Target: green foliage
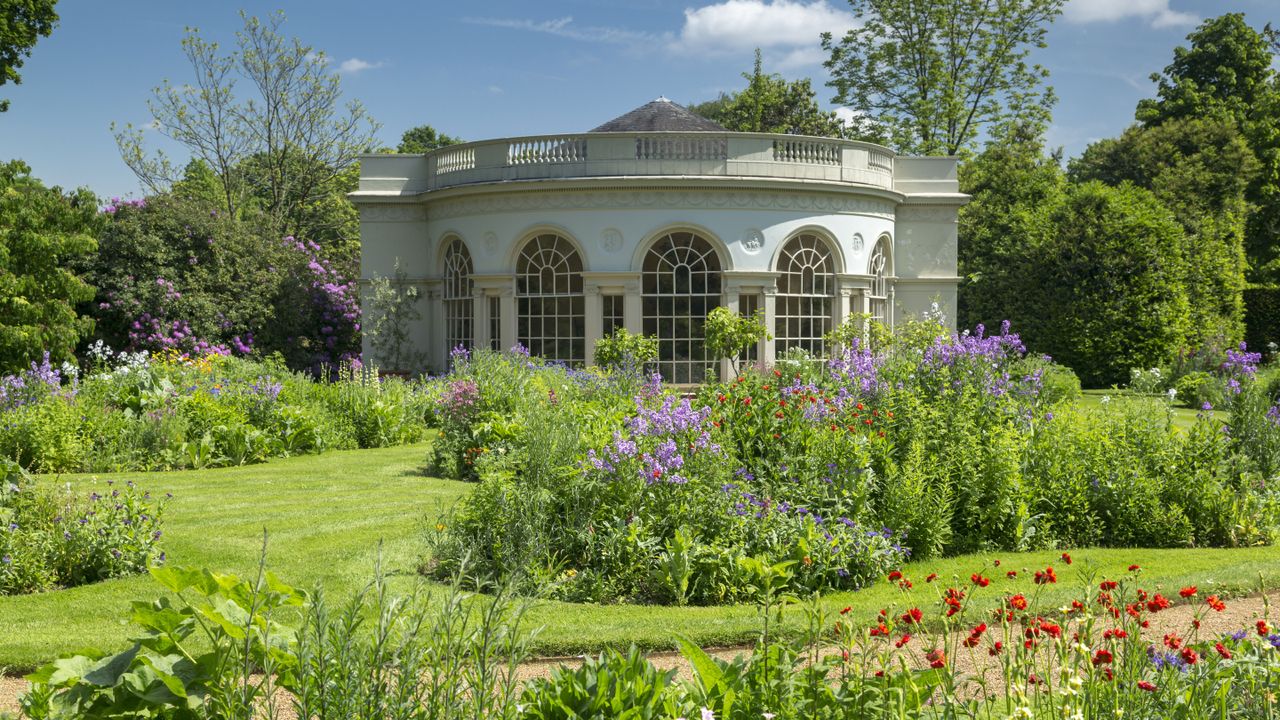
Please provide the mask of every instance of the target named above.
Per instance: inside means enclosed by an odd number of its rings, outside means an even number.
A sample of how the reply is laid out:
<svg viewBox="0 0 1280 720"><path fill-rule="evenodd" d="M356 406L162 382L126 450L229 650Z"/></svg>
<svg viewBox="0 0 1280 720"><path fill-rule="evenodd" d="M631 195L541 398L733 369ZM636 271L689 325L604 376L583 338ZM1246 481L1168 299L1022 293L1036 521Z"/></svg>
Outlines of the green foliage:
<svg viewBox="0 0 1280 720"><path fill-rule="evenodd" d="M597 340L594 355L594 363L598 366L614 370L631 368L637 370L646 364L655 361L658 356L658 342L656 337L630 333L626 328L618 327L609 335Z"/></svg>
<svg viewBox="0 0 1280 720"><path fill-rule="evenodd" d="M117 205L99 238L99 253L86 263L86 276L97 289L95 313L98 337L112 347L163 348L163 338L176 339L178 347L196 353L198 341L231 347L233 338L244 345L276 321L283 277L299 272L301 264L277 238L253 231L248 225L221 218L215 206L160 195L142 203ZM175 337L175 325L183 334Z"/></svg>
<svg viewBox="0 0 1280 720"><path fill-rule="evenodd" d="M1189 310L1184 280L1189 275L1182 252L1182 230L1173 217L1149 192L1129 185L1113 188L1094 182L1071 187L1063 203L1046 209L1049 235L1036 239L1037 274L1022 301L1026 308L1054 308L1054 312L1036 311L1036 317L1020 318L1028 344L1075 370L1087 387L1099 387L1125 380L1131 367L1153 367L1169 361L1182 344L1188 330Z"/></svg>
<svg viewBox="0 0 1280 720"><path fill-rule="evenodd" d="M103 471L197 468L256 463L270 458L342 448L392 446L422 439L426 431L426 400L411 384L395 378L379 379L370 371L345 370L330 380L318 382L284 369L281 365L214 356L194 360L174 353L156 358L125 353L115 356L101 346L95 346L101 366L85 374L75 387L15 398L21 401L9 407L0 402L0 457L40 472Z"/></svg>
<svg viewBox="0 0 1280 720"><path fill-rule="evenodd" d="M17 70L23 66L25 58L29 56L39 37L48 37L59 20L55 7L57 0L6 0L0 7L0 83L0 87L8 83L21 84L21 77ZM0 113L9 109L9 100L0 100Z"/></svg>
<svg viewBox="0 0 1280 720"><path fill-rule="evenodd" d="M1156 126L1130 128L1119 138L1095 143L1070 165L1074 181L1099 180L1113 186L1128 182L1151 190L1185 228L1182 251L1191 272L1185 283L1191 313L1187 343L1198 347L1210 338L1224 338L1235 344L1243 335L1243 292L1245 275L1244 236L1248 206L1245 193L1259 172L1259 164L1233 119L1228 118L1172 118Z"/></svg>
<svg viewBox="0 0 1280 720"><path fill-rule="evenodd" d="M717 99L689 106L691 111L718 123L730 131L771 133L854 139L878 142L884 140L871 122L851 125L838 118L833 111L823 111L818 104L808 78L788 82L781 75L763 73L761 55L757 48L753 71L742 75L749 83L744 90L729 94L721 93Z"/></svg>
<svg viewBox="0 0 1280 720"><path fill-rule="evenodd" d="M732 365L733 373L737 375L739 357L752 345L773 338L763 320L763 311L759 311L752 317L741 316L724 307L717 307L708 314L704 328L705 346L708 357L718 360L727 358Z"/></svg>
<svg viewBox="0 0 1280 720"><path fill-rule="evenodd" d="M275 13L264 21L241 13L245 28L237 34L235 51L223 55L218 43L203 38L198 29L190 28L182 46L195 79L193 84L173 85L166 81L154 90L148 106L154 126L214 172L219 182L221 210L234 218L251 209L261 212L260 220L274 236L293 235L320 243L355 230L354 211L340 194L351 189L356 176L351 171L359 155L372 149L378 126L357 101L342 103L339 74L330 67L328 57L302 42L282 36L283 13ZM130 125L113 130L124 161L153 193L164 192L182 179L182 173L161 151L151 156L145 147L142 129ZM236 96L239 88L253 88L252 97Z"/></svg>
<svg viewBox="0 0 1280 720"><path fill-rule="evenodd" d="M958 323L960 327L995 326L1006 319L1025 329L1032 313L1039 317L1045 314L1044 306L1031 307L1025 300L1029 287L1039 283L1044 259L1035 252L1035 239L1054 230L1048 227L1043 208L1060 205L1067 190L1067 182L1056 158L1044 155L1043 141L1036 126L1016 125L989 143L981 154L960 166L960 188L974 199L961 209L958 245L958 270L963 280L958 291Z"/></svg>
<svg viewBox="0 0 1280 720"><path fill-rule="evenodd" d="M1273 345L1280 345L1280 286L1272 287L1259 286L1247 288L1243 293L1245 308L1245 323L1246 327L1245 338L1248 347L1274 353Z"/></svg>
<svg viewBox="0 0 1280 720"><path fill-rule="evenodd" d="M901 0L849 0L859 25L837 40L830 32L822 34L822 48L832 54L824 64L833 77L829 84L836 90L835 102L865 112L886 128L898 150L907 154L956 155L970 150L984 127L1015 123L1046 124L1054 98L1051 89L1041 86L1048 70L1026 61L1032 49L1044 47L1047 27L1062 12L1063 0L1013 0L997 3L963 0L924 4Z"/></svg>
<svg viewBox="0 0 1280 720"><path fill-rule="evenodd" d="M372 282L367 314L373 322L366 321L365 332L374 351L377 363L385 369L402 372L413 372L421 370L425 363L425 353L416 350L411 337L411 328L422 319L417 305L421 294L418 288L411 284L397 257L393 278L375 276Z"/></svg>
<svg viewBox="0 0 1280 720"><path fill-rule="evenodd" d="M396 153L426 153L440 148L465 142L464 140L437 132L431 125L421 125L406 130L402 135Z"/></svg>
<svg viewBox="0 0 1280 720"><path fill-rule="evenodd" d="M94 290L73 270L79 260L96 250L94 235L100 226L95 197L85 189L66 195L58 188L47 188L30 176L30 168L19 160L0 165L0 373L22 369L48 352L58 362L69 359L76 344L93 329L93 320L77 312L76 304L92 299Z"/></svg>
<svg viewBox="0 0 1280 720"><path fill-rule="evenodd" d="M319 587L312 595L287 585L265 569L265 559L253 580L206 570L151 568L152 577L173 594L150 601L133 601L131 619L140 629L129 649L111 656L93 649L60 658L27 676L33 687L21 701L25 716L35 720L64 717L92 719L119 717L269 719L286 716L282 701L291 695L288 716L333 720L348 718L412 719L427 716L444 720L513 716L520 685L515 670L528 656L529 636L521 626L525 608L500 595L478 601L455 588L446 591L433 608L416 589L409 597L392 595L379 565L373 582L341 606L332 607ZM299 630L284 623L301 613Z"/></svg>
<svg viewBox="0 0 1280 720"><path fill-rule="evenodd" d="M164 560L158 548L161 522L167 498L154 499L132 482L122 483L107 481L106 486L81 499L66 491L60 492L42 484L26 482L0 497L0 595L23 594L76 586L142 572L153 562Z"/></svg>
<svg viewBox="0 0 1280 720"><path fill-rule="evenodd" d="M1280 37L1269 25L1259 32L1247 24L1243 13L1230 13L1207 19L1188 36L1190 47L1176 47L1172 63L1152 78L1158 83L1157 98L1140 101L1136 118L1150 128L1178 119L1209 118L1234 124L1245 139L1260 171L1250 175L1245 197L1251 206L1247 216L1246 246L1252 282L1273 283L1280 279L1280 251L1274 239L1280 231L1280 78L1274 66Z"/></svg>
<svg viewBox="0 0 1280 720"><path fill-rule="evenodd" d="M625 654L611 649L596 657L590 657L576 669L561 667L553 670L550 679L534 679L523 692L520 702L524 709L521 718L543 720L576 720L580 718L601 718L633 720L657 720L676 716L676 710L669 699L676 674L676 670L658 671L646 657L633 647Z"/></svg>

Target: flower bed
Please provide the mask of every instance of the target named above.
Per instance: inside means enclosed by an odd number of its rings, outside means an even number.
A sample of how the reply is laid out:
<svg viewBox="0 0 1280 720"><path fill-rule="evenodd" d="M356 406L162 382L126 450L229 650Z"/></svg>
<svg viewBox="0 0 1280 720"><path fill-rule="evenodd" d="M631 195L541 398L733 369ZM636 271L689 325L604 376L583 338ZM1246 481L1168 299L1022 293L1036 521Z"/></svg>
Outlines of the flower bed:
<svg viewBox="0 0 1280 720"><path fill-rule="evenodd" d="M36 472L152 470L238 465L276 457L336 448L379 447L413 441L425 436L426 399L408 382L379 379L376 374L349 365L334 381L316 381L285 369L283 363L233 358L216 352L192 357L173 350L158 354L115 353L99 344L90 349L89 369L82 373L76 366L51 367L47 356L22 374L0 377L0 456Z"/></svg>
<svg viewBox="0 0 1280 720"><path fill-rule="evenodd" d="M479 577L570 600L712 604L746 599L752 586L741 560L797 563L788 581L795 592L861 587L901 560L964 552L1088 546L1234 546L1272 542L1280 523L1275 479L1280 470L1280 430L1275 403L1245 370L1235 375L1226 426L1206 414L1186 433L1174 427L1168 400L1119 401L1093 414L1075 407L1071 374L1043 358L1027 357L1015 333L950 335L923 323L909 325L874 351L854 341L829 362L796 360L702 388L693 399L679 397L656 380L633 373L567 370L517 353L458 355L453 372L435 385L440 433L436 461L445 472L481 483L453 518L434 526L432 560L436 573L450 574L465 556Z"/></svg>

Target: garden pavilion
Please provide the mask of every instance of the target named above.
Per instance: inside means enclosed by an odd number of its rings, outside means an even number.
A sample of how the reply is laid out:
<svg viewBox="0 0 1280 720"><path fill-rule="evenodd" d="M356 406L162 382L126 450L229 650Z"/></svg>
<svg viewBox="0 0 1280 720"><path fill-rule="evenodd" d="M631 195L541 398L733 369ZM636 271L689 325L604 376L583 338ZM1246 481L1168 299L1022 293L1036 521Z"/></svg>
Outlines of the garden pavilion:
<svg viewBox="0 0 1280 720"><path fill-rule="evenodd" d="M590 364L595 343L618 327L659 338L659 372L674 383L701 383L710 365L703 346L703 322L717 305L745 314L760 311L774 338L751 350L752 357L767 364L792 347L823 355L823 335L852 313L865 313L887 323L937 307L949 319L955 316L957 215L968 196L959 193L955 158L897 156L885 147L862 142L791 135L732 132L662 97L587 132L494 139L445 147L426 154L379 154L362 156L358 190L350 195L360 211L362 285L393 275L398 261L407 282L420 287L422 322L411 329L412 341L434 371L446 367L453 347L506 349L521 343L534 354L574 365Z"/></svg>

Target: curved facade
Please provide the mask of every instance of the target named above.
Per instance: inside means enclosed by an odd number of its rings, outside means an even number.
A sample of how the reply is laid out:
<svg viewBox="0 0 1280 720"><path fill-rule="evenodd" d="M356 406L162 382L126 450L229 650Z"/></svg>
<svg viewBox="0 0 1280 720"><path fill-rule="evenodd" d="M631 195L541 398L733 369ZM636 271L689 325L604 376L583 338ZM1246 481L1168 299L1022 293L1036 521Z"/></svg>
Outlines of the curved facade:
<svg viewBox="0 0 1280 720"><path fill-rule="evenodd" d="M750 353L767 363L790 347L823 353L821 336L851 313L870 313L888 322L926 310L937 300L948 319L955 317L957 213L967 197L958 193L954 158L897 158L886 148L853 141L718 131L619 131L495 140L448 147L423 155L372 155L363 157L359 190L351 195L361 211L362 280L392 276L396 261L423 291L422 322L413 337L435 371L445 367L452 346L507 348L519 342L536 354L574 364L589 363L596 340L618 325L660 338L659 370L672 382L701 382L709 365L702 348L702 321L718 305L742 312L762 311L775 338Z"/></svg>

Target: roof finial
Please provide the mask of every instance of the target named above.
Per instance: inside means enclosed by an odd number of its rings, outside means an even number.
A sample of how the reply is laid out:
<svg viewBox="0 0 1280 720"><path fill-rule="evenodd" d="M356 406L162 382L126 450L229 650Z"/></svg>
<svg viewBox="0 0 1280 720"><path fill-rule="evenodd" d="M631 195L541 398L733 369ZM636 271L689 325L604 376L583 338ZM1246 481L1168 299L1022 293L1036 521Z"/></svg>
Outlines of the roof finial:
<svg viewBox="0 0 1280 720"><path fill-rule="evenodd" d="M661 95L653 102L672 102L668 98L663 95Z"/></svg>

